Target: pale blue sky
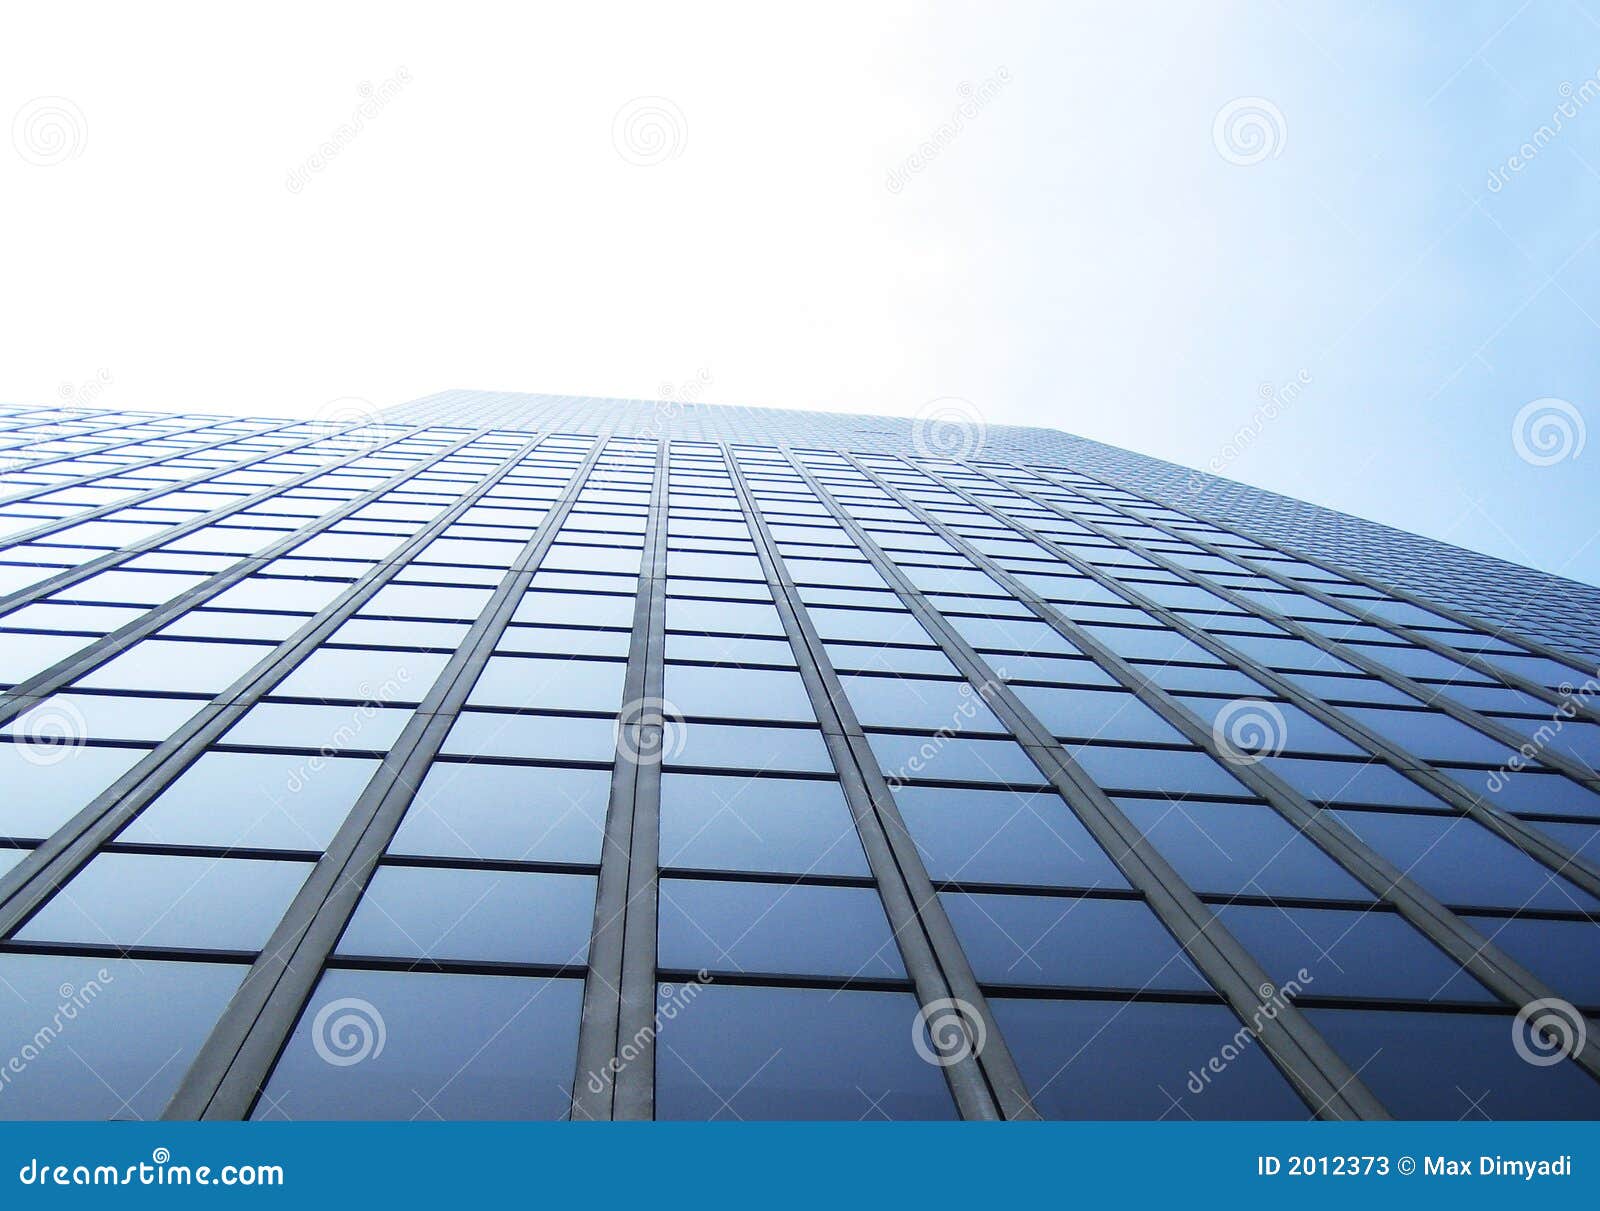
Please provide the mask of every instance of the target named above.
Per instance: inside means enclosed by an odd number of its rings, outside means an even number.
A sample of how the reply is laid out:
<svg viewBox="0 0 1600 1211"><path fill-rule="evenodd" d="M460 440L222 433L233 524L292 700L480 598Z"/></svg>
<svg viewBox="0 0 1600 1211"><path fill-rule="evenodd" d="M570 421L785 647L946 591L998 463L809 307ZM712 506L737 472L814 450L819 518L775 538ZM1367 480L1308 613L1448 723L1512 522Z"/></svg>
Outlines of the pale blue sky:
<svg viewBox="0 0 1600 1211"><path fill-rule="evenodd" d="M1237 478L1600 584L1600 446L1540 467L1517 457L1511 426L1525 404L1550 396L1600 430L1600 0L1429 4L817 4L788 15L774 6L287 4L267 23L196 4L166 4L162 21L95 0L77 9L15 5L0 18L0 116L12 117L12 156L1 144L3 400L37 404L68 396L110 406L310 415L342 396L387 404L452 386L651 397L688 383L700 400L913 415L935 398L957 396L991 422L1048 424L1191 465L1206 465L1261 408L1260 386L1301 380L1298 396L1224 472ZM66 98L83 124L72 154L46 165L17 122L39 98ZM1252 164L1215 141L1216 115L1243 97L1265 100L1271 153ZM674 127L659 163L618 124L637 97L664 98ZM1515 171L1507 163L1565 103L1572 116ZM366 84L388 87L347 139Z"/></svg>

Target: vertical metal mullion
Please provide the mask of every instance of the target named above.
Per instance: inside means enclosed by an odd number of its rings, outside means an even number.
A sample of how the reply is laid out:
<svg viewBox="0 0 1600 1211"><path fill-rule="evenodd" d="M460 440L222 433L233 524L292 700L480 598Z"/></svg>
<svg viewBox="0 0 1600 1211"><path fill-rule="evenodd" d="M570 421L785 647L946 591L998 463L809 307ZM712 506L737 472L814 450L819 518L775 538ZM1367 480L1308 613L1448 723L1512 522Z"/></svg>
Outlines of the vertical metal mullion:
<svg viewBox="0 0 1600 1211"><path fill-rule="evenodd" d="M265 548L213 574L180 595L149 609L140 617L0 693L0 725L10 721L46 697L119 654L173 620L208 601L296 547L328 529L384 495L449 458L482 436L481 431L422 459L328 513L312 519Z"/></svg>
<svg viewBox="0 0 1600 1211"><path fill-rule="evenodd" d="M9 936L106 842L134 818L205 750L407 565L408 560L515 467L539 442L525 444L489 476L305 623L297 632L269 650L267 655L41 843L0 879L0 937ZM481 432L458 441L452 452L483 436Z"/></svg>
<svg viewBox="0 0 1600 1211"><path fill-rule="evenodd" d="M297 475L167 529L76 566L63 569L55 575L0 598L0 613L6 613L54 594L193 532L216 523L323 475L331 473L415 436L424 430L415 428L399 436ZM237 463L182 485L189 487L316 444L325 438L316 438ZM38 533L29 532L13 537L11 543L37 541ZM78 524L81 519L75 518L49 528L53 532ZM179 488L167 487L140 495L164 494ZM1 556L10 544L0 544Z"/></svg>
<svg viewBox="0 0 1600 1211"><path fill-rule="evenodd" d="M1556 995L1539 978L1511 958L1347 829L1330 823L1326 815L1283 779L1259 765L1228 762L1208 724L1020 582L1016 577L892 488L884 487L936 528L980 568L1024 602L1038 616L1195 744L1214 758L1327 855L1382 900L1390 904L1424 936L1504 1001L1519 1008ZM921 467L915 469L936 484L987 512L1012 529L1225 660L1238 659L1241 668L1256 677L1247 658L1059 546L1047 537ZM1600 1045L1590 1039L1572 1058L1590 1075L1600 1075Z"/></svg>
<svg viewBox="0 0 1600 1211"><path fill-rule="evenodd" d="M1034 539L1074 564L1129 601L1263 685L1407 779L1593 895L1600 896L1600 869L1529 823L1478 796L1428 762L1377 733L1292 681L1168 608L1155 602L1129 585L1036 534ZM1345 654L1340 646L1231 590L1138 543L1118 535L1051 499L1016 489L1015 495L1042 505L1063 518L1236 605L1335 656L1355 664L1362 663L1358 653ZM1593 779L1573 778L1582 785L1600 791ZM992 508L976 497L961 493L986 509ZM1405 685L1385 680L1399 690ZM1007 516L995 508L995 516Z"/></svg>
<svg viewBox="0 0 1600 1211"><path fill-rule="evenodd" d="M527 543L352 808L329 847L314 868L200 1050L162 1117L172 1119L237 1119L246 1118L403 817L544 556L555 539L606 446L606 435L597 435L589 453L573 470L563 493L548 509L535 536Z"/></svg>
<svg viewBox="0 0 1600 1211"><path fill-rule="evenodd" d="M1258 1009L1272 981L1250 952L1233 937L1198 896L979 653L957 631L853 517L848 524L858 544L1001 721L1082 824L1138 892L1201 973L1221 995L1242 1023L1257 1023L1255 1032L1266 1052L1317 1117L1341 1119L1379 1119L1389 1117L1380 1101L1292 1003L1270 1021L1262 1022ZM952 530L845 452L839 455L847 464L1039 614L1026 589ZM827 491L807 468L801 470L820 493Z"/></svg>
<svg viewBox="0 0 1600 1211"><path fill-rule="evenodd" d="M653 1113L655 947L660 775L659 762L639 761L640 754L662 751L637 733L652 723L651 703L661 703L663 654L669 442L663 437L658 444L630 642L597 889L574 1083L572 1116L576 1119L651 1118ZM626 1042L635 1042L632 1058L616 1064Z"/></svg>
<svg viewBox="0 0 1600 1211"><path fill-rule="evenodd" d="M920 1005L926 1008L940 1002L963 1001L981 1016L987 1040L980 1052L970 1047L943 1070L960 1114L966 1119L1037 1118L1024 1083L951 928L865 736L797 590L734 451L725 443L718 444L751 533L758 557L857 830L883 906Z"/></svg>
<svg viewBox="0 0 1600 1211"><path fill-rule="evenodd" d="M1110 488L1141 497L1159 507L1182 513L1200 524L1214 526L1236 536L1407 603L1432 612L1480 634L1510 642L1530 654L1561 663L1590 677L1596 674L1595 664L1519 633L1508 626L1497 626L1455 607L1443 604L1320 556L1311 555L1263 535L1242 532L1239 526L1204 516L1190 508L1182 507L1080 470ZM1499 679L1508 686L1532 693L1549 693L1546 688L1467 653L1452 649L1440 652ZM1450 646L1377 616L1367 620L1386 629L1400 628L1394 632L1429 647L1438 642L1443 649ZM1024 467L1026 471L1058 486L1062 486L1040 468ZM1308 587L1294 583L1296 591L1307 591ZM1340 599L1340 608L1351 609Z"/></svg>

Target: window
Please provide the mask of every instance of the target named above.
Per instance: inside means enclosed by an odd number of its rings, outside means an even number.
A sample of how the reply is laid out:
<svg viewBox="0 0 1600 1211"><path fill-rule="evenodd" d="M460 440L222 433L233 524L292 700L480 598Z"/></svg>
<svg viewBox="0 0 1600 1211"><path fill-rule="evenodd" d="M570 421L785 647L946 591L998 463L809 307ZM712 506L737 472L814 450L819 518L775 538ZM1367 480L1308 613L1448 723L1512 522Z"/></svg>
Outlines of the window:
<svg viewBox="0 0 1600 1211"><path fill-rule="evenodd" d="M156 1120L246 972L243 963L197 963L37 954L4 954L0 956L0 1033L10 1040L33 1040L40 1027L54 1022L66 1003L77 1009L59 1044L40 1048L21 1071L9 1072L4 1096L0 1098L0 1119Z"/></svg>
<svg viewBox="0 0 1600 1211"><path fill-rule="evenodd" d="M1306 989L1306 995L1402 999L1492 1001L1496 999L1395 912L1322 909L1275 908L1229 905L1217 908L1218 917L1282 986L1294 979Z"/></svg>
<svg viewBox="0 0 1600 1211"><path fill-rule="evenodd" d="M660 830L660 866L677 868L790 872L796 874L868 874L868 867L841 787L834 781L665 773L661 781Z"/></svg>
<svg viewBox="0 0 1600 1211"><path fill-rule="evenodd" d="M389 849L393 854L537 862L599 863L611 778L605 770L437 761L428 771Z"/></svg>
<svg viewBox="0 0 1600 1211"><path fill-rule="evenodd" d="M324 974L254 1110L254 1119L388 1119L393 1120L560 1119L569 1113L583 988L581 980L378 971L329 970Z"/></svg>
<svg viewBox="0 0 1600 1211"><path fill-rule="evenodd" d="M668 878L660 882L658 964L666 970L802 975L837 979L903 977L905 972L878 894L870 888L676 879Z"/></svg>
<svg viewBox="0 0 1600 1211"><path fill-rule="evenodd" d="M383 866L377 871L337 947L336 954L386 956L399 958L535 964L562 967L585 962L594 911L594 880L593 876L434 867Z"/></svg>
<svg viewBox="0 0 1600 1211"><path fill-rule="evenodd" d="M1600 1085L1569 1061L1546 1067L1528 1063L1513 1050L1513 1018L1500 1014L1449 1014L1358 1009L1307 1009L1309 1020L1342 1055L1394 1115L1404 1119L1477 1120L1594 1118L1600 1115Z"/></svg>
<svg viewBox="0 0 1600 1211"><path fill-rule="evenodd" d="M931 878L943 881L1091 888L1128 886L1124 878L1063 800L1053 791L1017 792L902 785L893 794Z"/></svg>
<svg viewBox="0 0 1600 1211"><path fill-rule="evenodd" d="M614 712L620 710L626 667L621 661L497 656L489 660L467 700L475 705L562 710Z"/></svg>
<svg viewBox="0 0 1600 1211"><path fill-rule="evenodd" d="M118 841L174 846L212 846L223 849L247 848L324 851L378 766L376 761L337 757L307 759L288 755L212 752L204 754L118 835Z"/></svg>
<svg viewBox="0 0 1600 1211"><path fill-rule="evenodd" d="M1206 1061L1234 1042L1241 1022L1224 1007L1211 1005L1144 1003L1124 1001L990 998L990 1006L1030 1090L1036 1108L1049 1119L1140 1119L1176 1121L1220 1119L1305 1119L1310 1112L1258 1046L1246 1046L1218 1075L1203 1071ZM1189 1077L1201 1083L1197 1093Z"/></svg>
<svg viewBox="0 0 1600 1211"><path fill-rule="evenodd" d="M107 945L255 951L261 949L310 871L311 863L101 852L15 934L21 940Z"/></svg>
<svg viewBox="0 0 1600 1211"><path fill-rule="evenodd" d="M940 1069L924 1060L914 1048L911 1027L917 1019L919 1004L909 993L710 985L663 985L659 991L656 1090L657 1116L661 1119L725 1120L800 1119L954 1119L955 1109Z"/></svg>
<svg viewBox="0 0 1600 1211"><path fill-rule="evenodd" d="M1183 955L1181 948L1146 905L1136 900L1067 896L1029 896L945 892L940 898L980 981L1000 985L1031 985L1080 988L1157 989L1208 991L1209 986Z"/></svg>

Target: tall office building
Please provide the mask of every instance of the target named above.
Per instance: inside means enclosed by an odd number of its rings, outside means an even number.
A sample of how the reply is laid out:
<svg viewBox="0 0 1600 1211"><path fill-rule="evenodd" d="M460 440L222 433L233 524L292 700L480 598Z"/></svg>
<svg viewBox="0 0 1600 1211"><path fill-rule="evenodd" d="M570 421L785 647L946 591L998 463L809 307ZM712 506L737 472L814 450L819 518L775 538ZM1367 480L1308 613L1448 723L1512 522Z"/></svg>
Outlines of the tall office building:
<svg viewBox="0 0 1600 1211"><path fill-rule="evenodd" d="M1600 591L1048 430L565 397L449 392L346 424L24 407L0 412L0 1118L1600 1118L1600 840Z"/></svg>

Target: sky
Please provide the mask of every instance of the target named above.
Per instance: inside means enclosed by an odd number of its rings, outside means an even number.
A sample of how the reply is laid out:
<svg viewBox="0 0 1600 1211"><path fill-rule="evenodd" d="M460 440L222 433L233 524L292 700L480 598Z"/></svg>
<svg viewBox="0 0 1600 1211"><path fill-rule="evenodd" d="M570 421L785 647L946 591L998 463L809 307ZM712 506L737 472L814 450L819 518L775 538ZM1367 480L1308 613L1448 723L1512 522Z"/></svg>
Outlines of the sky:
<svg viewBox="0 0 1600 1211"><path fill-rule="evenodd" d="M0 402L301 417L365 401L380 407L451 387L661 398L915 416L952 398L986 422L1056 427L1600 584L1600 432L1600 341L1600 0L1429 4L1067 4L311 5L289 1L256 15L203 4L8 5L0 16L0 217Z"/></svg>

